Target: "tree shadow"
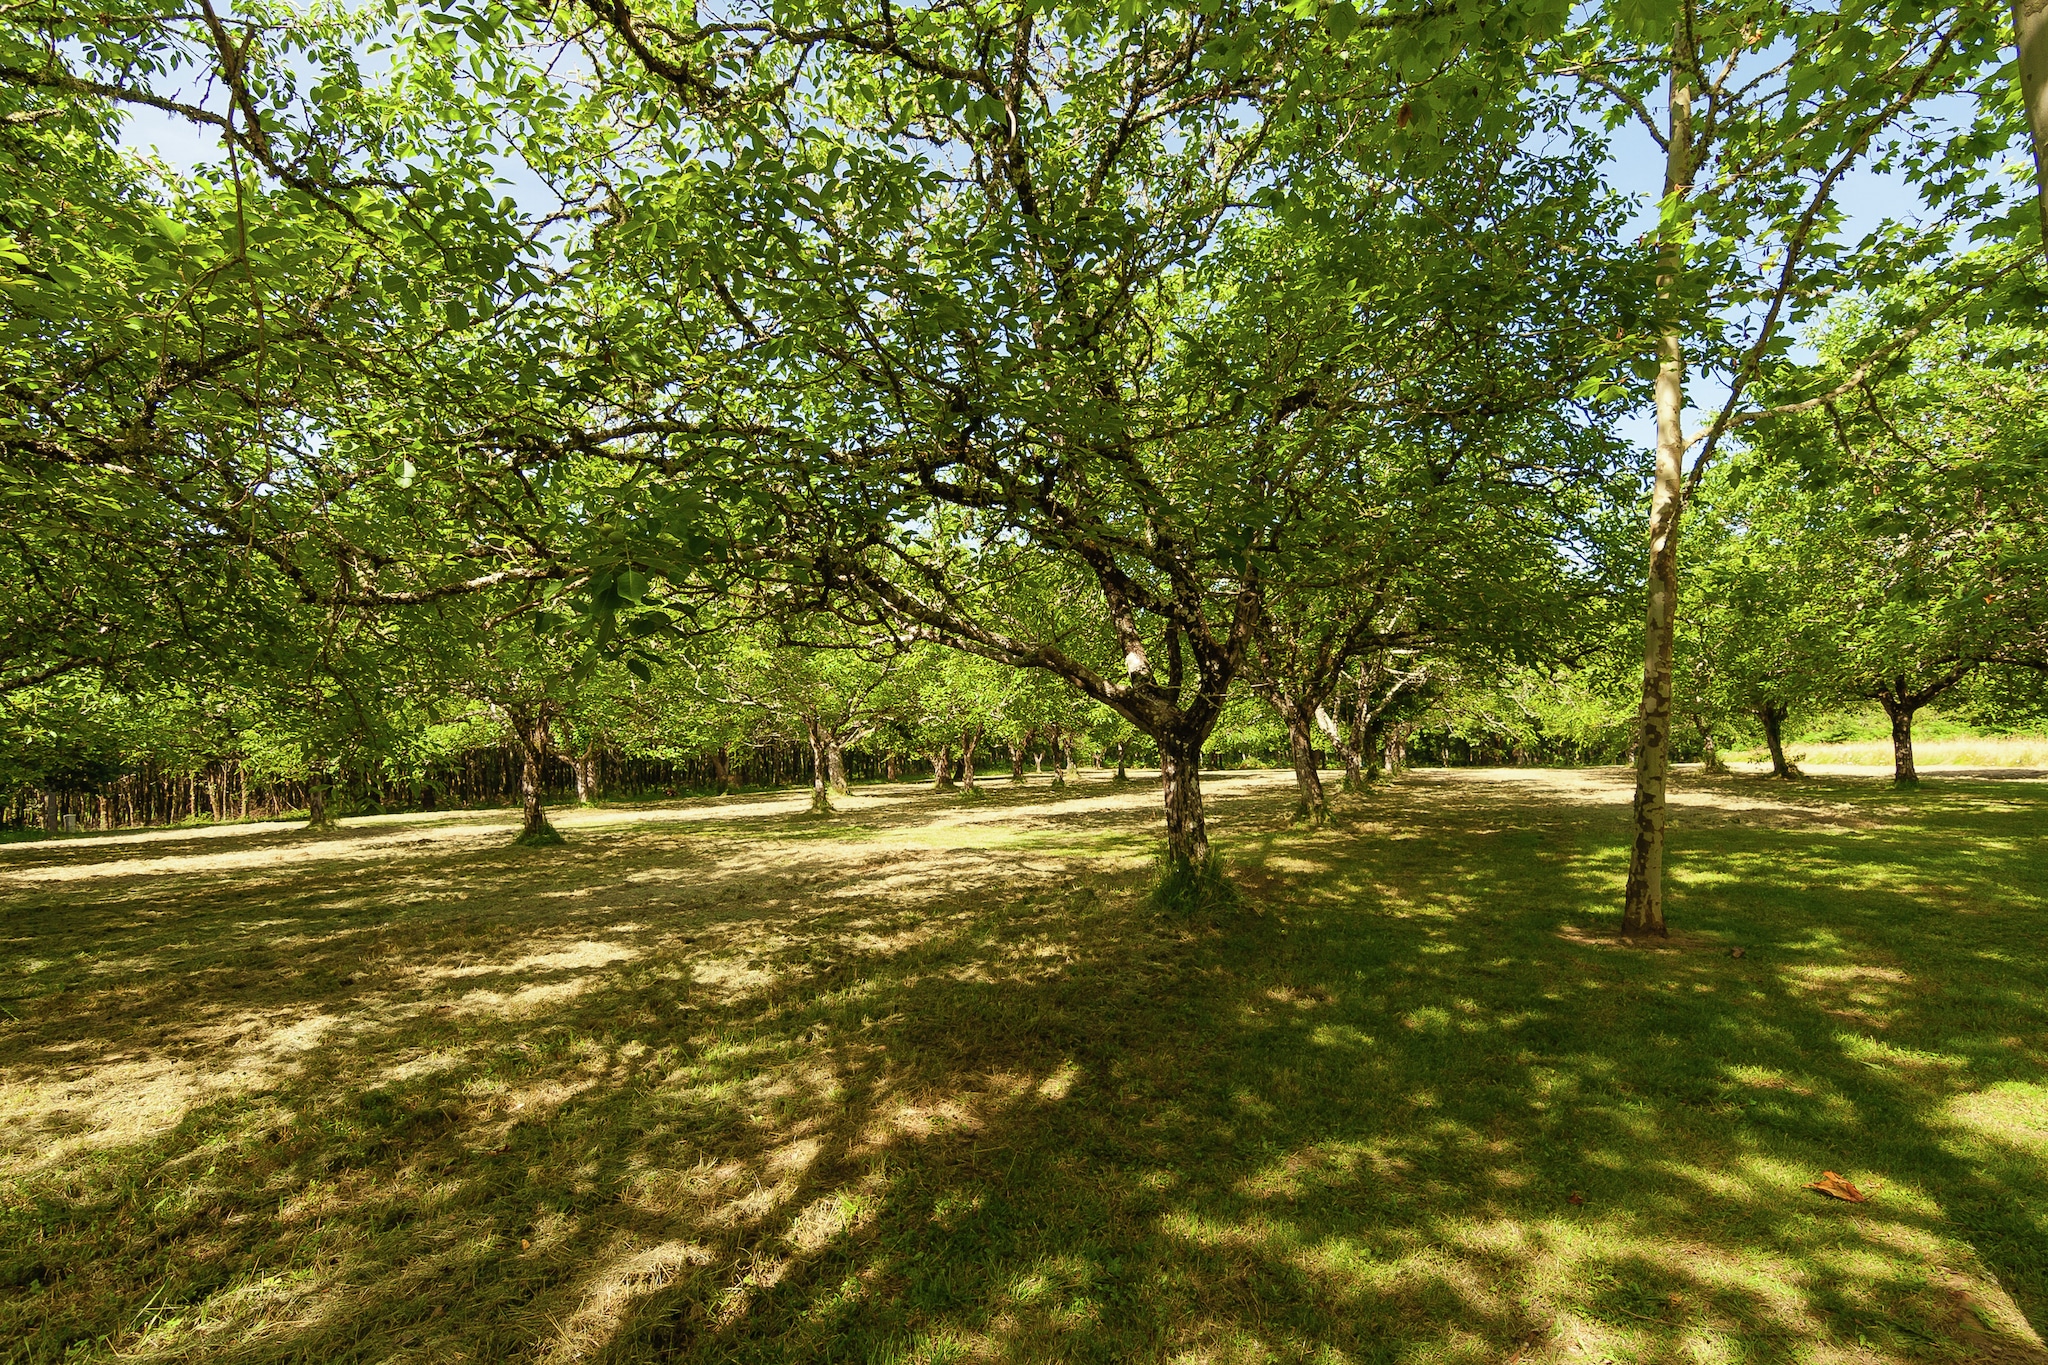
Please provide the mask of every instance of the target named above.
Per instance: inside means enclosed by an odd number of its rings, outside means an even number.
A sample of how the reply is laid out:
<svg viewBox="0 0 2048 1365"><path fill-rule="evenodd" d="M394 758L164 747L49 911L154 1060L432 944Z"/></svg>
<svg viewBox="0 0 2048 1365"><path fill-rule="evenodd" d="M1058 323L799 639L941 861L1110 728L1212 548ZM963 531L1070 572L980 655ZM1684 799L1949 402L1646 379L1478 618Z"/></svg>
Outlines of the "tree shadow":
<svg viewBox="0 0 2048 1365"><path fill-rule="evenodd" d="M174 1359L1077 1360L1694 1360L1702 1354L2040 1360L2044 1186L2033 1099L2044 1091L2042 953L2028 927L2038 794L1871 814L1879 795L1832 788L1763 822L1746 806L1691 811L1677 828L1676 945L1633 949L1608 936L1626 810L1473 779L1399 783L1350 805L1321 833L1288 830L1286 781L1237 783L1212 806L1219 836L1260 912L1198 926L1140 910L1151 808L1051 804L1031 788L974 844L939 795L848 814L851 837L823 841L655 822L599 827L544 860L472 845L404 846L388 860L41 884L7 934L16 1014L0 1041L13 1110L0 1333L21 1361L128 1353ZM1830 1168L1876 1189L1869 1205L1836 1204L1799 1187Z"/></svg>

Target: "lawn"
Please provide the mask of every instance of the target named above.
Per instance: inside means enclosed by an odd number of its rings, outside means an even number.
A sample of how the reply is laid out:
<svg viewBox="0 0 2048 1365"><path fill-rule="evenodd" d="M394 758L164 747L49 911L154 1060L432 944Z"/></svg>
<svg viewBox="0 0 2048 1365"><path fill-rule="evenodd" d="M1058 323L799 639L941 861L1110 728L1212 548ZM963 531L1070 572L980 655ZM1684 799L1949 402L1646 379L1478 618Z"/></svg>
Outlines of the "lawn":
<svg viewBox="0 0 2048 1365"><path fill-rule="evenodd" d="M2035 1331L2048 1325L2048 783L1954 779L1899 793L1877 778L1679 780L1668 945L1626 947L1613 937L1626 849L1623 773L1417 772L1365 798L1341 798L1330 828L1293 831L1281 774L1212 775L1211 826L1247 895L1244 911L1195 921L1147 911L1156 797L1150 785L996 786L986 800L868 787L821 821L794 795L560 813L565 848L515 849L506 813L376 817L318 836L266 825L61 840L0 848L0 1360L307 1361L2048 1361ZM1802 1188L1828 1170L1870 1194L1858 1205Z"/></svg>

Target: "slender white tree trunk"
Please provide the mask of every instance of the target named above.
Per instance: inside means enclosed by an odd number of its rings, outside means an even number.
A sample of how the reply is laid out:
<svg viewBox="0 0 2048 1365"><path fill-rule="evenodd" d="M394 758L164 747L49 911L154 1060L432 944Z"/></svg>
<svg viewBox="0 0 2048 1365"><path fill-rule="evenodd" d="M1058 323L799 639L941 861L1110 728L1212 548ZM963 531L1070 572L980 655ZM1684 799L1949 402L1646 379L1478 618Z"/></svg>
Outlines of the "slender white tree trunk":
<svg viewBox="0 0 2048 1365"><path fill-rule="evenodd" d="M1633 834L1622 929L1628 935L1665 935L1662 871L1665 837L1672 689L1672 657L1677 596L1677 549L1683 500L1685 361L1677 309L1684 264L1683 210L1695 168L1692 145L1689 34L1682 16L1673 46L1663 232L1657 288L1662 319L1655 393L1657 444L1650 525L1643 683L1636 750Z"/></svg>
<svg viewBox="0 0 2048 1365"><path fill-rule="evenodd" d="M2044 258L2048 258L2048 0L2013 0L2012 6L2016 45L2018 50L2018 75L2029 126L2037 181L2037 202L2042 224Z"/></svg>

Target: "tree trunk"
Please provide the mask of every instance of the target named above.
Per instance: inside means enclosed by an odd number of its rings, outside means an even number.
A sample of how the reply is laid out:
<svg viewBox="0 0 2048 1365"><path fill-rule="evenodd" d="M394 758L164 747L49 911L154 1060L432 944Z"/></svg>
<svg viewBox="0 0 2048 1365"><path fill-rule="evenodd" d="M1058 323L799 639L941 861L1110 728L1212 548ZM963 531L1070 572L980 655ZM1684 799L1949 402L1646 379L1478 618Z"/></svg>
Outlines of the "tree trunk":
<svg viewBox="0 0 2048 1365"><path fill-rule="evenodd" d="M893 784L899 777L899 763L897 754L892 750L885 755L884 762L885 779Z"/></svg>
<svg viewBox="0 0 2048 1365"><path fill-rule="evenodd" d="M307 785L308 818L305 827L309 830L322 830L332 828L334 823L328 811L328 782L324 767L316 763L309 766Z"/></svg>
<svg viewBox="0 0 2048 1365"><path fill-rule="evenodd" d="M2037 183L2037 205L2041 219L2044 259L2048 259L2048 0L2011 0L2018 59L2018 75L2029 128Z"/></svg>
<svg viewBox="0 0 2048 1365"><path fill-rule="evenodd" d="M1344 763L1345 773L1341 789L1347 793L1360 793L1366 789L1361 750L1359 746L1348 741L1325 707L1318 705L1314 712L1315 723L1324 733ZM1360 709L1362 714L1365 705L1361 699Z"/></svg>
<svg viewBox="0 0 2048 1365"><path fill-rule="evenodd" d="M1725 776L1728 772L1726 765L1720 758L1712 724L1696 715L1695 722L1700 735L1703 769L1708 774Z"/></svg>
<svg viewBox="0 0 2048 1365"><path fill-rule="evenodd" d="M951 746L947 745L930 751L928 755L933 774L932 791L948 790L952 787L951 768Z"/></svg>
<svg viewBox="0 0 2048 1365"><path fill-rule="evenodd" d="M1072 735L1063 732L1061 742L1066 780L1079 782L1079 771L1076 746Z"/></svg>
<svg viewBox="0 0 2048 1365"><path fill-rule="evenodd" d="M1633 802L1633 838L1621 931L1628 935L1666 935L1662 881L1672 693L1672 660L1677 592L1677 549L1683 498L1684 438L1681 424L1685 400L1683 340L1675 316L1683 269L1684 231L1676 222L1662 234L1657 290L1664 321L1658 340L1659 363L1655 384L1657 444L1649 541L1644 662ZM1668 147L1665 193L1667 222L1682 211L1693 173L1689 32L1683 19L1673 40Z"/></svg>
<svg viewBox="0 0 2048 1365"><path fill-rule="evenodd" d="M43 793L43 828L46 833L58 833L61 827L60 796L54 789L46 788Z"/></svg>
<svg viewBox="0 0 2048 1365"><path fill-rule="evenodd" d="M721 795L734 791L736 785L730 763L728 746L720 746L711 754L711 766L715 787Z"/></svg>
<svg viewBox="0 0 2048 1365"><path fill-rule="evenodd" d="M1010 782L1014 785L1021 785L1026 781L1024 770L1024 751L1029 742L1029 736L1021 743L1012 740L1008 746L1011 768Z"/></svg>
<svg viewBox="0 0 2048 1365"><path fill-rule="evenodd" d="M810 810L812 814L826 814L832 811L829 798L831 761L830 757L831 741L823 727L816 720L806 719L806 731L813 759L811 783L812 795Z"/></svg>
<svg viewBox="0 0 2048 1365"><path fill-rule="evenodd" d="M544 805L544 764L552 749L550 721L545 705L508 708L521 761L519 782L522 808L522 829L516 841L526 844L551 844L561 841L546 817Z"/></svg>
<svg viewBox="0 0 2048 1365"><path fill-rule="evenodd" d="M827 733L825 738L828 780L831 791L840 795L850 794L850 784L848 779L843 747L836 736Z"/></svg>
<svg viewBox="0 0 2048 1365"><path fill-rule="evenodd" d="M1918 781L1913 747L1912 730L1914 717L1921 704L1906 695L1898 699L1881 695L1879 699L1890 720L1892 745L1894 756L1894 780L1896 785L1914 785Z"/></svg>
<svg viewBox="0 0 2048 1365"><path fill-rule="evenodd" d="M1790 778L1792 773L1785 756L1782 737L1782 727L1787 715L1787 708L1781 704L1773 702L1764 702L1757 709L1757 715L1764 732L1770 756L1773 777Z"/></svg>
<svg viewBox="0 0 2048 1365"><path fill-rule="evenodd" d="M1127 741L1119 740L1115 746L1115 754L1116 760L1114 776L1112 780L1117 783L1123 783L1129 781L1126 761Z"/></svg>
<svg viewBox="0 0 2048 1365"><path fill-rule="evenodd" d="M1173 863L1201 868L1209 862L1210 851L1206 835L1200 782L1201 742L1183 743L1170 738L1162 738L1159 743L1162 790L1166 821L1168 857Z"/></svg>
<svg viewBox="0 0 2048 1365"><path fill-rule="evenodd" d="M1323 708L1308 709L1297 699L1276 694L1272 699L1286 726L1292 764L1297 784L1297 806L1294 816L1296 822L1320 827L1327 818L1327 804L1315 755L1310 717Z"/></svg>
<svg viewBox="0 0 2048 1365"><path fill-rule="evenodd" d="M971 792L975 791L975 751L983 729L979 726L969 727L964 733L962 739L961 786L964 791Z"/></svg>

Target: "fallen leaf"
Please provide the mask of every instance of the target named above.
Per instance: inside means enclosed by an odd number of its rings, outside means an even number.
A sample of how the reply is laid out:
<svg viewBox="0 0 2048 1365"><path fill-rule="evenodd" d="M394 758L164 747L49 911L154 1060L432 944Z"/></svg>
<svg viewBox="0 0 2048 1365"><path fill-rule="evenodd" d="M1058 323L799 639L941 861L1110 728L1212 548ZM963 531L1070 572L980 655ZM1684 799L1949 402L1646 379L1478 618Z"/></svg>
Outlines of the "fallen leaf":
<svg viewBox="0 0 2048 1365"><path fill-rule="evenodd" d="M527 1239L522 1239L520 1244L522 1250L526 1250L530 1248L530 1241ZM1860 1199L1861 1195L1855 1196Z"/></svg>
<svg viewBox="0 0 2048 1365"><path fill-rule="evenodd" d="M1585 1196L1580 1192L1574 1191L1568 1195L1568 1202L1575 1206L1582 1206L1585 1202Z"/></svg>
<svg viewBox="0 0 2048 1365"><path fill-rule="evenodd" d="M1824 1171L1819 1181L1807 1183L1804 1188L1818 1191L1837 1199L1859 1203L1867 1202L1867 1196L1845 1178L1832 1171Z"/></svg>
<svg viewBox="0 0 2048 1365"><path fill-rule="evenodd" d="M1731 950L1730 955L1733 958L1740 959L1746 957L1746 950L1741 947L1736 947Z"/></svg>

